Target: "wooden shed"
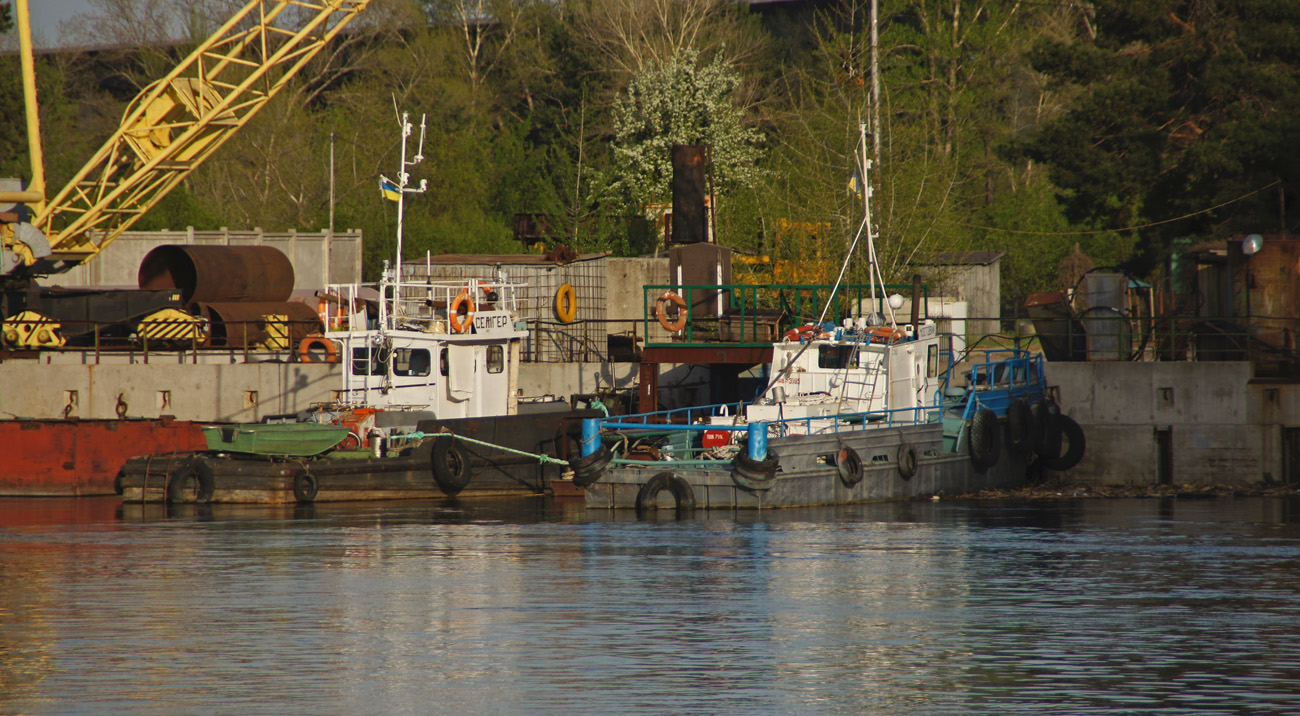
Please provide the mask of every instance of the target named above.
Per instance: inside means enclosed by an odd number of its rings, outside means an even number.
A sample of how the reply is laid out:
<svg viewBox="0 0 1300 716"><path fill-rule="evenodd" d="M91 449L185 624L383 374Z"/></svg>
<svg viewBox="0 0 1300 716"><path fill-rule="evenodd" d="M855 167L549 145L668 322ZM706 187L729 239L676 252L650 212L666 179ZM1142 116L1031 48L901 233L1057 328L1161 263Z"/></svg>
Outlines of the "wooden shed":
<svg viewBox="0 0 1300 716"><path fill-rule="evenodd" d="M1001 305L1000 300L1000 259L1006 253L999 251L958 251L939 253L926 272L931 287L930 296L947 298L967 302L969 319L967 323L968 336L973 339L981 335L1000 332Z"/></svg>

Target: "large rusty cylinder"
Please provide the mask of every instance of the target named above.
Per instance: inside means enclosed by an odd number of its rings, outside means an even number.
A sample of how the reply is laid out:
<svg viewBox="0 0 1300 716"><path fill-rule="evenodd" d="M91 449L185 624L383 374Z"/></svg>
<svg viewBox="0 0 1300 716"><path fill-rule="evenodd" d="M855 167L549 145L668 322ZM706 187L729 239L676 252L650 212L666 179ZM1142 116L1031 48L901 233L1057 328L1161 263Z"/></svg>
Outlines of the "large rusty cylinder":
<svg viewBox="0 0 1300 716"><path fill-rule="evenodd" d="M143 260L138 274L139 288L144 289L179 288L183 304L244 301L251 302L283 302L291 296L294 285L294 271L289 258L276 248L257 246L218 246L164 245L151 250Z"/></svg>
<svg viewBox="0 0 1300 716"><path fill-rule="evenodd" d="M253 348L264 348L276 350L296 350L305 337L323 332L320 316L313 307L300 302L214 302L198 304L199 312L208 322L208 345L212 347Z"/></svg>

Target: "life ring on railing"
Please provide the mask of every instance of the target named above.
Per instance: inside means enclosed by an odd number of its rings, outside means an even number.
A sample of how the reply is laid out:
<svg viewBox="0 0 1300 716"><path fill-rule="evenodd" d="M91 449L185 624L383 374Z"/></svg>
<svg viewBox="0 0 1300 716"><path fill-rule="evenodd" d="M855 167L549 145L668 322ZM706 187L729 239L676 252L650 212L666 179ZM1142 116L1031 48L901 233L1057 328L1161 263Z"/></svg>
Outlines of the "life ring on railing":
<svg viewBox="0 0 1300 716"><path fill-rule="evenodd" d="M871 341L877 343L897 343L905 337L906 333L902 329L886 327L878 327L868 329L868 333L871 337Z"/></svg>
<svg viewBox="0 0 1300 716"><path fill-rule="evenodd" d="M299 361L303 363L339 363L338 346L333 340L320 336L308 336L301 341L298 352Z"/></svg>
<svg viewBox="0 0 1300 716"><path fill-rule="evenodd" d="M819 326L810 324L799 327L792 328L783 335L783 340L789 342L801 341L805 339L812 339L820 330Z"/></svg>
<svg viewBox="0 0 1300 716"><path fill-rule="evenodd" d="M554 300L554 310L557 317L562 323L569 324L574 322L578 308L575 290L572 285L565 283L558 288Z"/></svg>
<svg viewBox="0 0 1300 716"><path fill-rule="evenodd" d="M654 311L656 317L661 326L671 333L675 333L683 329L687 322L687 303L681 296L672 291L665 291L656 301ZM666 305L670 303L678 307L678 317L670 322L667 316Z"/></svg>
<svg viewBox="0 0 1300 716"><path fill-rule="evenodd" d="M448 310L448 320L452 332L460 334L467 333L471 330L475 311L475 304L468 291L462 291L452 302ZM461 306L465 307L465 315L462 322L460 314Z"/></svg>

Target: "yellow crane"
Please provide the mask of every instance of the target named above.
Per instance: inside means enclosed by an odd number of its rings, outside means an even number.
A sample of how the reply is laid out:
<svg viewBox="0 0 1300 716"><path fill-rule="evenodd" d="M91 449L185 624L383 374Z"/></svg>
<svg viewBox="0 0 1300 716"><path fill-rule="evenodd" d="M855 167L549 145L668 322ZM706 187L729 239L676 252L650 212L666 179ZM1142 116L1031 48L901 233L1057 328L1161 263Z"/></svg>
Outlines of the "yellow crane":
<svg viewBox="0 0 1300 716"><path fill-rule="evenodd" d="M63 189L47 201L38 121L28 0L16 0L32 181L24 192L0 192L0 202L24 202L34 216L30 223L0 224L0 276L20 278L61 272L94 257L153 206L237 131L364 8L371 0L251 0L173 70L150 85L129 104L120 127Z"/></svg>
<svg viewBox="0 0 1300 716"><path fill-rule="evenodd" d="M34 348L63 346L58 319L29 309L21 289L37 276L60 273L93 258L167 194L249 120L366 6L371 0L251 0L164 77L150 84L129 104L119 128L59 193L47 200L40 135L28 0L15 0L32 181L24 191L0 191L0 202L24 203L33 217L30 222L0 220L0 312L0 346ZM139 334L198 332L198 320L170 308L141 323Z"/></svg>

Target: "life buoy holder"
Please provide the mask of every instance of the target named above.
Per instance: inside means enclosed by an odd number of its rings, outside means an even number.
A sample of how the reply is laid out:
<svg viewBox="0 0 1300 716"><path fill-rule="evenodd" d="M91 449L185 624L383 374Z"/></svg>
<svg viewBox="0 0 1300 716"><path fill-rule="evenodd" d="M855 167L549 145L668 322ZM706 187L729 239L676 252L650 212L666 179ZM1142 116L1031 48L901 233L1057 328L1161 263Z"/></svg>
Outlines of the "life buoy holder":
<svg viewBox="0 0 1300 716"><path fill-rule="evenodd" d="M569 324L574 322L578 308L575 290L572 285L565 283L558 288L554 300L554 310L557 317L562 323Z"/></svg>
<svg viewBox="0 0 1300 716"><path fill-rule="evenodd" d="M333 340L320 336L310 336L303 339L300 343L298 353L299 361L303 363L339 363L338 346Z"/></svg>
<svg viewBox="0 0 1300 716"><path fill-rule="evenodd" d="M475 304L468 291L462 291L451 303L448 313L449 326L454 333L463 334L469 332L472 328L475 311ZM463 321L460 314L461 306L465 307L465 313Z"/></svg>
<svg viewBox="0 0 1300 716"><path fill-rule="evenodd" d="M876 327L868 330L872 342L877 343L897 343L905 337L906 333L902 329L886 327Z"/></svg>
<svg viewBox="0 0 1300 716"><path fill-rule="evenodd" d="M672 291L665 291L656 301L654 311L656 317L661 326L670 333L675 333L683 329L687 322L687 304L681 296ZM669 304L677 306L678 314L675 320L668 319L666 306Z"/></svg>

